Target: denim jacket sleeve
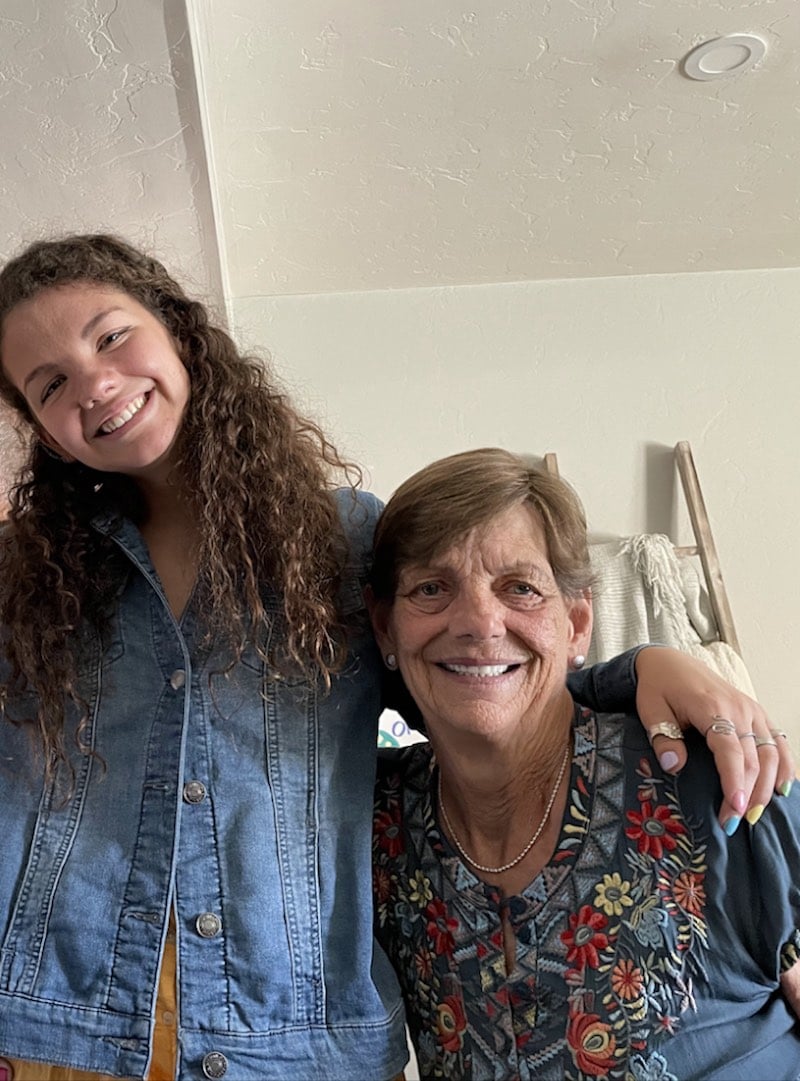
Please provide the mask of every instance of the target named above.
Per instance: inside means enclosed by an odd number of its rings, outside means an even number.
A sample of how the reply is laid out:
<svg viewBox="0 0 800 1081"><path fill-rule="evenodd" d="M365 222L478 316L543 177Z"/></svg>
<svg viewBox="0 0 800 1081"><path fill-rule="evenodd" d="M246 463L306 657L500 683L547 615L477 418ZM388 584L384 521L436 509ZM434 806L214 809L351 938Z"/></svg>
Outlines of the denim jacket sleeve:
<svg viewBox="0 0 800 1081"><path fill-rule="evenodd" d="M581 704L594 710L607 713L618 712L636 716L636 696L637 680L635 668L635 658L644 646L638 646L621 654L609 661L596 663L587 669L569 673L567 680L568 688L573 697Z"/></svg>

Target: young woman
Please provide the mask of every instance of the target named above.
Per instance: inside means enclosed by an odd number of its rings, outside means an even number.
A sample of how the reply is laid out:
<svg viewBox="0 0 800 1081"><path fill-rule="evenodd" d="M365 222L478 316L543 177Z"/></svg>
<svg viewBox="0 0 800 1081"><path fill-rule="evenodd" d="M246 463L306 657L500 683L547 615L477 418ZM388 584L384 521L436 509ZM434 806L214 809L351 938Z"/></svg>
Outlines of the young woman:
<svg viewBox="0 0 800 1081"><path fill-rule="evenodd" d="M31 430L30 454L0 544L0 830L0 1053L18 1078L116 1077L278 1079L392 1078L406 1063L403 1015L396 978L372 938L370 840L377 718L384 703L380 663L363 610L362 590L379 503L348 482L356 474L312 423L298 416L261 363L240 356L231 340L154 260L110 236L77 236L33 245L0 272L0 392ZM673 716L658 691L675 683L669 705L705 726L710 708L746 728L766 721L756 705L670 651L646 650L637 659L654 726ZM632 706L631 658L584 681L589 706ZM737 746L720 762L730 810L745 811L754 773ZM763 774L751 798L763 802L776 779ZM658 748L682 761L681 743L663 739Z"/></svg>

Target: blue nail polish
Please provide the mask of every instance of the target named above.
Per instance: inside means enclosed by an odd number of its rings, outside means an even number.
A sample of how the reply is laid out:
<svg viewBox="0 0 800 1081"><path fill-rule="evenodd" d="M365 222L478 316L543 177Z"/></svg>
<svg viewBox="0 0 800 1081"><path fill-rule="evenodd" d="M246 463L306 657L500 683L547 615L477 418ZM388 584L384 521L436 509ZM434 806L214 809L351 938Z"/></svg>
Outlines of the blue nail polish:
<svg viewBox="0 0 800 1081"><path fill-rule="evenodd" d="M741 821L741 817L737 815L733 815L724 823L723 828L727 836L730 837L735 833Z"/></svg>

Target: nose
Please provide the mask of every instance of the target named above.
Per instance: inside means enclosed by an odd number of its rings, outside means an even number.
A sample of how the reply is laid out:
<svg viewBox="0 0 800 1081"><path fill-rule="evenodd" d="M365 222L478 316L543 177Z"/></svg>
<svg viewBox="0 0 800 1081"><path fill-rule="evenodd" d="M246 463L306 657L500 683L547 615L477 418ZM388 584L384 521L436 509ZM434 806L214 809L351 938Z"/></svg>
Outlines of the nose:
<svg viewBox="0 0 800 1081"><path fill-rule="evenodd" d="M461 587L450 606L450 630L455 636L481 641L504 636L506 632L505 621L505 606L488 585Z"/></svg>
<svg viewBox="0 0 800 1081"><path fill-rule="evenodd" d="M115 372L104 364L100 364L95 360L83 370L79 378L77 387L79 404L85 410L90 410L97 404L102 402L115 392L117 385L117 377Z"/></svg>

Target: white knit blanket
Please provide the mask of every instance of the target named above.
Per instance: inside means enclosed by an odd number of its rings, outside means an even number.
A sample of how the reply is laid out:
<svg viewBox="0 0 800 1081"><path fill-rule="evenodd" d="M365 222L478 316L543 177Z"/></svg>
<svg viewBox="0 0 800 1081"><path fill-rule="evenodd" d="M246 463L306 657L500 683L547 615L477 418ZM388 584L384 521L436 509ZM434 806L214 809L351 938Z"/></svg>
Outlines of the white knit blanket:
<svg viewBox="0 0 800 1081"><path fill-rule="evenodd" d="M647 534L590 545L590 555L595 584L593 596L594 628L588 663L608 659L629 648L647 641L672 646L703 660L712 669L743 692L755 697L752 681L742 659L729 645L719 641L706 590L694 560L676 556L670 539L660 534Z"/></svg>

